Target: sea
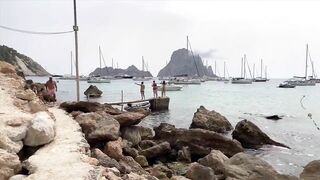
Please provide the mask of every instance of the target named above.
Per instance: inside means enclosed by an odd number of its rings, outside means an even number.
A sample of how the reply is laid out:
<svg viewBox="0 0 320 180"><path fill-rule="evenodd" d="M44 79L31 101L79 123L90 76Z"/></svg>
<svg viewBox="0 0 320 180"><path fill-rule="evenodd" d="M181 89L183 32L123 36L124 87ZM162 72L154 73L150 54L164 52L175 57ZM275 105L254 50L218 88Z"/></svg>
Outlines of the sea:
<svg viewBox="0 0 320 180"><path fill-rule="evenodd" d="M265 160L273 166L280 173L298 176L302 171L304 166L311 161L320 159L320 132L317 128L320 124L320 84L309 87L298 87L291 89L276 88L284 80L278 79L272 79L267 82L258 82L251 84L234 84L221 82L209 81L205 82L200 85L184 85L182 91L177 91L167 92L167 96L170 97L170 103L168 111L159 112L153 113L144 120L141 124L148 127L154 127L163 122L172 124L179 128L189 128L192 121L193 115L201 105L210 110L214 110L225 116L234 127L241 120L246 119L251 121L274 140L286 144L290 149L272 146L265 146L258 150L246 150L246 152L252 154ZM95 84L103 93L102 97L91 101L97 101L103 103L120 102L122 92L124 101L136 100L140 99L139 86L135 84L136 82L130 79L122 79L120 80L112 80L111 83L99 84ZM62 80L56 79L58 87L57 97L59 102L70 101L76 100L76 82L73 80ZM88 101L83 93L90 85L85 81L81 81L80 86L81 100ZM153 97L151 84L152 80L146 83L146 98ZM46 82L49 77L27 77L35 82ZM265 116L276 115L283 116L283 118L277 121L265 119ZM231 137L231 134L226 135Z"/></svg>

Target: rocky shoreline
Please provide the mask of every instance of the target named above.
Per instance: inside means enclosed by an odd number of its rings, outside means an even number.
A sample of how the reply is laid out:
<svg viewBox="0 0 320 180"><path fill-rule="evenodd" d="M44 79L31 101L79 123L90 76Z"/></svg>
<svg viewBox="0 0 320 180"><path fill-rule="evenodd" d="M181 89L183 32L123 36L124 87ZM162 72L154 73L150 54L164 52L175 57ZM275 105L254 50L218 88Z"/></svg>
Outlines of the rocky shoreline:
<svg viewBox="0 0 320 180"><path fill-rule="evenodd" d="M0 175L0 180L5 179L17 180L24 179L98 179L151 180L162 179L183 180L187 179L198 180L219 180L270 179L289 180L302 179L307 180L320 179L320 160L313 161L306 165L299 177L281 174L265 161L259 158L245 153L246 149L258 149L265 145L271 145L290 148L284 144L273 140L253 123L247 120L241 120L234 128L225 117L217 112L208 110L202 106L196 111L189 129L183 128L177 128L172 124L163 123L152 129L138 125L150 113L145 111L133 112L123 112L107 104L101 104L93 102L66 102L57 107L48 108L31 90L25 88L26 83L22 76L18 76L14 67L5 63L0 63ZM232 133L232 139L225 134Z"/></svg>

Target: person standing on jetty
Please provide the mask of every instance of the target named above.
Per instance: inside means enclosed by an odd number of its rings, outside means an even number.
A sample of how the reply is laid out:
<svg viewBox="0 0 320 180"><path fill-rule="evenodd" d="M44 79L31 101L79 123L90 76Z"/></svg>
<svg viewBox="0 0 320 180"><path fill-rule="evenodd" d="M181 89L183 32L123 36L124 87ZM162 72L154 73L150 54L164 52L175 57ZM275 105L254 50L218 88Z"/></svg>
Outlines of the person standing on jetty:
<svg viewBox="0 0 320 180"><path fill-rule="evenodd" d="M50 101L52 100L52 102L55 102L56 101L56 97L57 85L55 81L53 81L52 77L49 77L49 79L46 83L45 85L47 90L48 94L52 99L51 98Z"/></svg>
<svg viewBox="0 0 320 180"><path fill-rule="evenodd" d="M140 86L140 90L141 98L143 101L145 98L145 87L144 82L140 82L142 83L140 84L135 83L135 84Z"/></svg>
<svg viewBox="0 0 320 180"><path fill-rule="evenodd" d="M152 86L154 98L157 98L158 96L158 92L157 94L158 87L156 83L154 82L156 81L153 81Z"/></svg>
<svg viewBox="0 0 320 180"><path fill-rule="evenodd" d="M162 83L161 92L161 97L165 97L166 95L166 91L165 93L166 89L166 83L167 82L163 81L162 81L161 85Z"/></svg>

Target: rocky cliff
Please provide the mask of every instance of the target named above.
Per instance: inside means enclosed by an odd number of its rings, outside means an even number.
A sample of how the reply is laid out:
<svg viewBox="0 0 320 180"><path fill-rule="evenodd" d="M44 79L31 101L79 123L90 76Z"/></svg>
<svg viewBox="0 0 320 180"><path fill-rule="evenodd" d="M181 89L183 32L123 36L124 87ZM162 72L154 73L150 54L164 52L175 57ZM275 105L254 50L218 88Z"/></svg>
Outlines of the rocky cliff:
<svg viewBox="0 0 320 180"><path fill-rule="evenodd" d="M141 71L133 65L132 65L127 68L128 69L123 69L115 68L115 69L111 67L105 67L100 69L100 68L95 69L91 74L90 72L90 76L100 75L103 76L117 76L128 75L136 77L152 77L152 74L148 71Z"/></svg>
<svg viewBox="0 0 320 180"><path fill-rule="evenodd" d="M50 75L43 67L33 60L31 58L19 53L14 49L6 46L5 45L1 46L0 44L0 61L4 61L13 65L22 70L25 75L32 75L45 76Z"/></svg>
<svg viewBox="0 0 320 180"><path fill-rule="evenodd" d="M215 76L212 70L212 66L206 67L203 63L201 57L198 55L194 55L194 57L193 57L191 52L184 48L180 49L173 52L170 62L162 69L160 71L158 74L158 77L167 77L186 74L186 75L191 76L199 76L201 77L205 75L206 76L214 77Z"/></svg>

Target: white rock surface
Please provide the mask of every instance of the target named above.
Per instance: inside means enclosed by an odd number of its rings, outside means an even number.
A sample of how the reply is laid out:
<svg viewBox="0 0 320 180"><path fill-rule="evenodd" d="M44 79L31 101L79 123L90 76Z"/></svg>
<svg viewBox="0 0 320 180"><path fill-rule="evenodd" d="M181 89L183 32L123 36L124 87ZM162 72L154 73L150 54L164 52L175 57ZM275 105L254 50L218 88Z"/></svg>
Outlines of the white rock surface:
<svg viewBox="0 0 320 180"><path fill-rule="evenodd" d="M89 159L85 152L89 146L84 138L80 127L77 122L73 120L70 116L66 115L64 111L56 108L52 108L48 110L55 116L56 120L56 135L53 141L37 151L35 154L28 159L26 168L28 169L31 174L25 179L40 180L56 180L60 179L67 180L100 179L101 174L104 170L103 168L90 165L89 163L84 161L85 159Z"/></svg>
<svg viewBox="0 0 320 180"><path fill-rule="evenodd" d="M30 127L28 128L26 136L24 140L24 144L30 146L37 146L46 144L50 142L54 139L55 133L55 123L53 119L51 118L47 112L40 112L35 114L35 118L33 119L32 119Z"/></svg>

